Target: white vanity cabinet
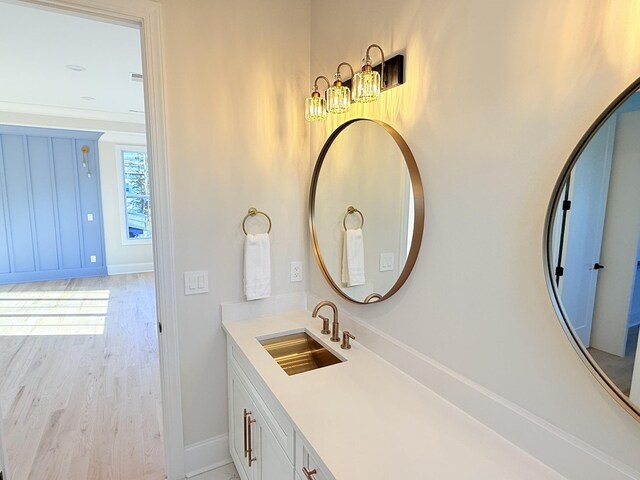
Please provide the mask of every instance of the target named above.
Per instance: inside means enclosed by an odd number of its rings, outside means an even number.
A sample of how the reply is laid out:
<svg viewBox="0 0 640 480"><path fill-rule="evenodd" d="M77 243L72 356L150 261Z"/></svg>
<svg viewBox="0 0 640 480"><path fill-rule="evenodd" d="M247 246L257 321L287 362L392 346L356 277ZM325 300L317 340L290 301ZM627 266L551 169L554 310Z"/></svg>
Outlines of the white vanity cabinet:
<svg viewBox="0 0 640 480"><path fill-rule="evenodd" d="M293 464L278 442L265 416L260 412L264 411L264 405L259 405L259 399L249 393L250 388L245 384L236 368L232 367L229 370L229 383L230 443L231 451L234 462L243 480L294 480Z"/></svg>
<svg viewBox="0 0 640 480"><path fill-rule="evenodd" d="M234 462L243 480L295 480L294 463L297 459L296 444L296 434L293 424L277 401L272 396L264 384L233 342L228 342L228 371L230 451ZM326 477L312 476L313 480L325 480ZM302 479L306 480L301 468L299 468Z"/></svg>
<svg viewBox="0 0 640 480"><path fill-rule="evenodd" d="M228 342L229 438L231 455L242 480L335 480L320 463L306 445L303 437L296 429L282 407L270 393L264 384L233 342Z"/></svg>
<svg viewBox="0 0 640 480"><path fill-rule="evenodd" d="M227 333L231 456L243 480L315 480L462 479L487 480L560 480L565 478L414 380L356 342L350 350L344 351L322 337L318 323L306 311L293 311L285 314L222 322ZM270 339L301 331L308 332L343 362L289 376L262 345L259 339ZM252 463L245 455L245 439L251 440ZM244 428L244 409L250 412L250 427Z"/></svg>

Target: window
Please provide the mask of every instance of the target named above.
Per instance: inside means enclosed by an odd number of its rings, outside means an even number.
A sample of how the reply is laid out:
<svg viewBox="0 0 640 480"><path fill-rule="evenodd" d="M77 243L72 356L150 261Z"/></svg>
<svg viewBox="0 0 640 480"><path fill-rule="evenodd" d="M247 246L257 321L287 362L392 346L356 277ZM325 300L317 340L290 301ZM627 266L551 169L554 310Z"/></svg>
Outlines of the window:
<svg viewBox="0 0 640 480"><path fill-rule="evenodd" d="M132 240L141 239L148 240L152 238L151 227L150 204L150 186L147 153L138 149L134 150L130 150L122 149L122 166L124 189L125 229L126 238Z"/></svg>

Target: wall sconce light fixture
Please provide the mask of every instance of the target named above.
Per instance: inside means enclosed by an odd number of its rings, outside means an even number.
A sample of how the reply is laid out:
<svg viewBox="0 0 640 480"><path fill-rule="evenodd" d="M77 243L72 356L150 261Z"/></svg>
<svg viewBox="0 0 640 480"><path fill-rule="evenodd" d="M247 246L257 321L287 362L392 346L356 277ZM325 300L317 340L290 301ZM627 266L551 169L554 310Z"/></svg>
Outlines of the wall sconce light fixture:
<svg viewBox="0 0 640 480"><path fill-rule="evenodd" d="M340 68L343 66L348 66L351 72L351 78L353 78L354 72L350 64L346 62L343 62L338 65L334 78L334 82L332 86L328 88L326 95L327 95L327 110L332 113L337 114L348 112L351 104L351 92L349 87L343 84L340 72Z"/></svg>
<svg viewBox="0 0 640 480"><path fill-rule="evenodd" d="M363 103L378 101L381 92L404 83L404 55L397 55L387 60L381 47L375 43L367 48L362 67L360 71L354 74L354 70L349 63L343 62L338 65L332 85L325 76L316 77L311 96L305 100L305 118L309 121L325 121L328 112L336 114L345 113L349 111L352 102ZM370 51L375 47L381 52L382 62L378 65L372 65ZM319 93L317 83L318 79L323 79L329 84L323 99ZM345 65L350 69L351 77L347 80L342 80L340 69Z"/></svg>
<svg viewBox="0 0 640 480"><path fill-rule="evenodd" d="M89 154L90 150L89 146L85 145L81 147L82 157L82 167L87 169L87 177L90 178L92 176L89 164Z"/></svg>
<svg viewBox="0 0 640 480"><path fill-rule="evenodd" d="M317 80L323 79L327 84L327 89L332 85L325 76L318 76L314 81L313 89L310 97L305 100L305 117L307 121L321 121L325 120L327 115L326 102L325 98L319 94Z"/></svg>
<svg viewBox="0 0 640 480"><path fill-rule="evenodd" d="M381 90L381 78L384 78L384 53L381 47L376 44L372 44L367 48L363 64L361 71L356 73L353 77L353 101L361 103L368 103L378 100ZM379 49L382 57L381 70L380 74L373 70L369 52L374 47Z"/></svg>

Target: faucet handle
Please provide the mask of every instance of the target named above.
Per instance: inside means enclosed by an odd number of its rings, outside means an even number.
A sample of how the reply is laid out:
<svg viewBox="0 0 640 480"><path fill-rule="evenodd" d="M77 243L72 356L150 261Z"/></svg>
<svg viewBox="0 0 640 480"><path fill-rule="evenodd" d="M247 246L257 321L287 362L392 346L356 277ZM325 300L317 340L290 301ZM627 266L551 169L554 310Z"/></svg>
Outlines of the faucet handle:
<svg viewBox="0 0 640 480"><path fill-rule="evenodd" d="M355 340L357 338L354 336L349 332L345 330L344 332L343 330L343 340L341 346L342 349L351 349L350 339L351 339Z"/></svg>
<svg viewBox="0 0 640 480"><path fill-rule="evenodd" d="M329 318L325 317L321 315L317 315L322 319L323 323L323 326L321 332L323 334L327 334L331 333L329 327L329 322L330 322Z"/></svg>

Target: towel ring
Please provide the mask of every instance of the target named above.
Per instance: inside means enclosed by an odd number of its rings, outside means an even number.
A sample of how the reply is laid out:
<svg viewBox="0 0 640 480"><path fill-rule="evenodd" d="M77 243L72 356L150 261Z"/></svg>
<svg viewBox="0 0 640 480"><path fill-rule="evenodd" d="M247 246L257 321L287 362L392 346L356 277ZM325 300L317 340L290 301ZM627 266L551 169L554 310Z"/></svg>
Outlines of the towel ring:
<svg viewBox="0 0 640 480"><path fill-rule="evenodd" d="M363 303L372 303L373 299L374 300L378 301L382 299L382 295L381 295L377 293L372 293L366 297Z"/></svg>
<svg viewBox="0 0 640 480"><path fill-rule="evenodd" d="M244 218L242 224L242 229L245 235L249 235L246 229L246 221L251 217L255 216L259 214L263 215L267 220L269 225L268 229L266 233L270 233L272 225L271 219L270 218L266 213L259 211L256 208L252 207L250 207L247 214Z"/></svg>
<svg viewBox="0 0 640 480"><path fill-rule="evenodd" d="M352 206L347 207L347 211L344 216L343 221L343 225L345 232L347 229L346 224L346 220L348 216L348 215L356 213L360 215L361 219L361 223L360 228L363 228L364 224L364 217L361 211Z"/></svg>

